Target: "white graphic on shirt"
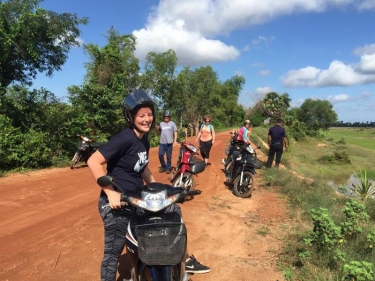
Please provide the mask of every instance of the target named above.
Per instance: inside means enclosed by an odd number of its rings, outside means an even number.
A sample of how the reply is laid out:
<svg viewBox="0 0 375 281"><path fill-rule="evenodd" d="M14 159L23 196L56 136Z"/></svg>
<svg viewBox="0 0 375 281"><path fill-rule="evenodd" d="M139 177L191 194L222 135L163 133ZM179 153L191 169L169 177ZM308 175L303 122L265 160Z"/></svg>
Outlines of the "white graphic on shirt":
<svg viewBox="0 0 375 281"><path fill-rule="evenodd" d="M134 171L138 172L140 171L147 165L149 161L147 157L147 153L145 152L140 152L139 154L138 152L139 159L136 164L134 168Z"/></svg>

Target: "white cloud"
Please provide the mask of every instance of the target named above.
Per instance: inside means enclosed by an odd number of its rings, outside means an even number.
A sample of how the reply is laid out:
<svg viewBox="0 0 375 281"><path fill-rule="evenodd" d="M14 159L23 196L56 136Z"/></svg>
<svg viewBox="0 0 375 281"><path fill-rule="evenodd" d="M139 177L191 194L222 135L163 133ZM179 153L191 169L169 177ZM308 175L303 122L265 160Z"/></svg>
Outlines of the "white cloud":
<svg viewBox="0 0 375 281"><path fill-rule="evenodd" d="M362 56L360 61L356 66L356 70L363 73L371 74L375 74L375 54L368 55L366 54Z"/></svg>
<svg viewBox="0 0 375 281"><path fill-rule="evenodd" d="M359 47L354 50L354 54L359 55L357 56L368 55L375 54L375 44L368 44L370 45L366 45L362 47Z"/></svg>
<svg viewBox="0 0 375 281"><path fill-rule="evenodd" d="M183 23L180 21L175 22L175 25L173 26L165 22L160 22L145 29L132 32L137 38L137 48L135 54L139 57L144 57L149 51L164 52L169 49L173 49L177 53L179 65L190 66L201 64L207 64L214 61L228 61L236 59L239 55L239 51L235 47L226 45L220 41L207 39L196 32L186 30Z"/></svg>
<svg viewBox="0 0 375 281"><path fill-rule="evenodd" d="M273 92L273 89L270 87L259 87L255 90L254 94L257 95L259 95L263 97L268 93L271 92Z"/></svg>
<svg viewBox="0 0 375 281"><path fill-rule="evenodd" d="M341 94L337 95L332 95L328 96L327 100L333 103L340 102L348 101L349 99L349 95L345 94Z"/></svg>
<svg viewBox="0 0 375 281"><path fill-rule="evenodd" d="M365 100L370 100L372 95L370 92L366 91L364 91L361 95L361 97Z"/></svg>
<svg viewBox="0 0 375 281"><path fill-rule="evenodd" d="M149 51L163 52L172 49L176 52L180 65L199 65L217 62L234 60L238 58L241 52L235 47L214 39L218 36L228 35L231 31L248 26L262 24L282 16L290 15L294 13L322 12L332 8L340 8L352 5L360 9L373 9L374 0L311 0L307 1L295 0L285 0L281 1L267 0L260 1L250 0L160 0L159 4L149 16L146 27L132 32L137 38L137 47L136 54L138 58L143 59ZM258 37L258 41L268 39L264 37Z"/></svg>
<svg viewBox="0 0 375 281"><path fill-rule="evenodd" d="M347 65L340 61L336 60L331 63L328 69L322 70L316 67L310 66L296 70L291 70L281 77L281 81L284 86L293 88L300 87L318 87L341 86L349 86L361 84L375 83L375 69L371 62L375 62L375 58L365 58L362 56L360 63L356 66Z"/></svg>
<svg viewBox="0 0 375 281"><path fill-rule="evenodd" d="M375 1L373 0L365 0L360 3L359 8L361 10L367 10L374 9L375 7Z"/></svg>
<svg viewBox="0 0 375 281"><path fill-rule="evenodd" d="M263 63L257 62L253 63L249 66L252 67L259 67L263 66Z"/></svg>
<svg viewBox="0 0 375 281"><path fill-rule="evenodd" d="M271 71L269 70L261 70L260 69L259 74L263 76L267 76L271 75Z"/></svg>

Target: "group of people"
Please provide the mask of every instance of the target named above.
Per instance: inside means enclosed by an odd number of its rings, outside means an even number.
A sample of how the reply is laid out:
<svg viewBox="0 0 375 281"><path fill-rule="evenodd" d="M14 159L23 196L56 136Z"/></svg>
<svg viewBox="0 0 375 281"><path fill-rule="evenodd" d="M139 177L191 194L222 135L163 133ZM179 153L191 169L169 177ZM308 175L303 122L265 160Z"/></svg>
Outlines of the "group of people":
<svg viewBox="0 0 375 281"><path fill-rule="evenodd" d="M171 171L172 150L177 141L178 136L176 124L171 119L170 111L164 110L163 122L156 126L157 131L160 136L159 155L160 167L159 172L166 172L168 175ZM283 123L283 119L277 119L276 124L269 129L267 138L269 147L269 153L266 165L267 168L271 168L276 155L275 163L275 167L278 168L280 164L283 151L283 147L287 148L287 141L285 129L282 127ZM201 155L206 165L206 166L210 165L209 160L211 148L215 141L215 130L213 124L212 126L210 116L204 116L204 121L201 125L195 141L197 143L199 140L199 146ZM247 119L244 122L242 127L238 131L238 137L246 144L250 144L250 129L251 121Z"/></svg>
<svg viewBox="0 0 375 281"><path fill-rule="evenodd" d="M276 155L275 163L275 167L278 168L280 164L283 152L283 148L287 149L287 143L286 132L284 128L282 127L283 123L283 119L277 119L276 124L269 129L267 139L269 147L268 160L267 158L266 167L271 168ZM238 135L241 140L246 144L250 144L250 133L249 129L251 124L250 120L245 120L243 125L238 131Z"/></svg>
<svg viewBox="0 0 375 281"><path fill-rule="evenodd" d="M177 128L176 124L171 120L171 115L169 110L165 110L163 116L163 121L155 126L158 134L160 135L160 141L158 154L160 163L159 173L167 172L167 174L171 173L172 153L173 148L177 142L178 137ZM214 127L211 123L211 119L210 116L204 116L204 121L201 125L198 132L195 142L199 141L199 145L200 153L206 165L206 166L210 165L209 160L211 148L215 141L215 131Z"/></svg>
<svg viewBox="0 0 375 281"><path fill-rule="evenodd" d="M101 266L101 281L115 281L119 259L125 246L127 227L129 221L133 215L125 212L121 204L121 193L136 190L145 183L151 183L156 181L148 165L150 144L148 138L148 134L155 124L155 105L151 97L144 90L135 90L127 95L122 104L122 112L128 127L114 136L89 158L87 163L94 179L96 180L101 177L108 174L115 178L117 184L122 190L118 190L113 184L101 188L98 205L100 215L104 225L104 253ZM176 124L172 121L170 111L164 110L163 121L155 126L160 138L159 153L158 153L161 166L159 172L171 173L172 148L176 145L178 136ZM285 131L282 127L282 120L277 120L277 124L269 129L268 138L270 149L270 155L267 162L267 167L271 167L275 153L276 155L276 167L280 162L283 146L287 147ZM209 165L210 150L215 141L215 130L210 117L205 116L195 141L199 143L200 152L205 164ZM209 267L201 264L191 255L186 255L186 273L206 273L210 271ZM249 134L250 120L245 120L244 124L239 131L246 143L250 143ZM176 209L181 212L177 204ZM107 205L111 208L103 208ZM166 154L166 162L164 157Z"/></svg>

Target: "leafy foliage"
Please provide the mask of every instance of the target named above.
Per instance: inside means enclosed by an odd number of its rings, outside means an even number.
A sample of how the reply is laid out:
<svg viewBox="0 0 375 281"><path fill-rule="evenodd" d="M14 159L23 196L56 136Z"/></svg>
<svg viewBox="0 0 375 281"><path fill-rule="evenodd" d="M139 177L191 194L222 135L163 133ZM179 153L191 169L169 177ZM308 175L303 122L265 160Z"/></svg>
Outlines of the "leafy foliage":
<svg viewBox="0 0 375 281"><path fill-rule="evenodd" d="M275 121L276 119L284 117L285 114L287 110L290 106L291 99L289 95L290 94L284 93L280 95L278 93L274 92L269 92L271 93L267 93L263 100L263 107L268 117L271 117L271 121Z"/></svg>
<svg viewBox="0 0 375 281"><path fill-rule="evenodd" d="M135 38L130 35L120 35L113 28L108 31L108 44L101 48L93 44L89 44L84 46L87 51L90 55L91 61L86 64L87 72L83 86L72 86L68 88L69 98L73 106L79 110L81 115L85 117L88 121L87 126L94 134L109 137L120 130L124 127L124 121L121 111L121 104L127 93L136 88L139 82L139 78L138 74L139 70L138 59L134 57L135 43Z"/></svg>
<svg viewBox="0 0 375 281"><path fill-rule="evenodd" d="M331 125L337 121L337 115L333 108L332 104L326 100L320 100L306 99L298 111L298 119L306 124L309 135L313 135L321 129L324 130L328 130Z"/></svg>
<svg viewBox="0 0 375 281"><path fill-rule="evenodd" d="M368 179L366 171L360 171L360 175L355 174L355 176L358 181L358 183L354 184L352 184L351 190L354 194L358 195L365 201L369 199L370 198L374 198L375 196L375 187L372 182Z"/></svg>
<svg viewBox="0 0 375 281"><path fill-rule="evenodd" d="M0 88L4 88L14 82L19 82L27 85L31 85L31 80L35 78L38 72L46 72L47 76L51 76L55 70L60 70L67 58L69 50L73 47L79 45L78 37L80 36L80 31L77 27L81 24L87 24L88 20L85 18L79 19L76 14L64 13L60 14L40 8L38 5L42 0L9 0L0 4Z"/></svg>

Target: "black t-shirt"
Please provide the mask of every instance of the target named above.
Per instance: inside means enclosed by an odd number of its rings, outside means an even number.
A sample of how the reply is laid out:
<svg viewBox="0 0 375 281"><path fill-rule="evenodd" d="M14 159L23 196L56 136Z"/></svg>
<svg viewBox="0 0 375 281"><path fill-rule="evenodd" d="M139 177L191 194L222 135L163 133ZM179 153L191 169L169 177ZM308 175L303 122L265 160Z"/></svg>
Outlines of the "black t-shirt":
<svg viewBox="0 0 375 281"><path fill-rule="evenodd" d="M283 143L283 138L286 137L285 129L279 125L275 125L269 129L269 131L268 135L272 136L271 137L271 144L278 143Z"/></svg>
<svg viewBox="0 0 375 281"><path fill-rule="evenodd" d="M133 191L137 189L141 186L143 186L142 174L149 161L149 150L150 146L146 133L141 140L135 135L134 131L128 128L128 129L122 131L114 136L105 144L99 148L100 153L102 154L107 161L107 173L115 178L115 183L124 191Z"/></svg>

